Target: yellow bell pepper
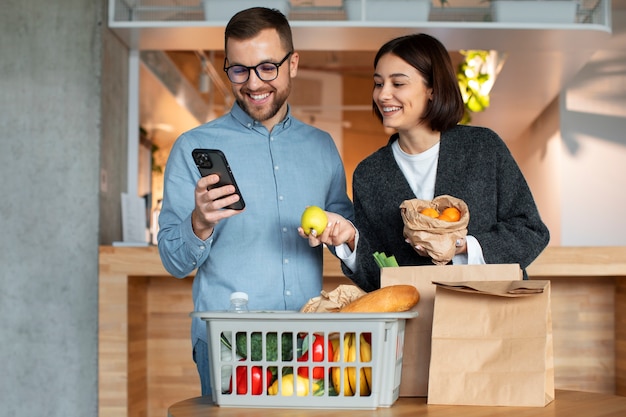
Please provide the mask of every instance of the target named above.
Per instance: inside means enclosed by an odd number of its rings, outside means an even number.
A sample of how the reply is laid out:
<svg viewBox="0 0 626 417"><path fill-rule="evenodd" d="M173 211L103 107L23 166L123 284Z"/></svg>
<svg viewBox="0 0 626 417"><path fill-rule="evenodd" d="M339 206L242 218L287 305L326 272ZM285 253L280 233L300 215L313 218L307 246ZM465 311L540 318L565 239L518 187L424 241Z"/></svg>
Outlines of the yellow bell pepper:
<svg viewBox="0 0 626 417"><path fill-rule="evenodd" d="M294 374L283 375L281 381L282 385L281 396L294 396ZM296 396L309 396L309 379L298 375L296 381ZM278 395L279 386L278 379L268 388L268 395ZM317 392L320 388L319 383L315 382L313 384L313 392Z"/></svg>

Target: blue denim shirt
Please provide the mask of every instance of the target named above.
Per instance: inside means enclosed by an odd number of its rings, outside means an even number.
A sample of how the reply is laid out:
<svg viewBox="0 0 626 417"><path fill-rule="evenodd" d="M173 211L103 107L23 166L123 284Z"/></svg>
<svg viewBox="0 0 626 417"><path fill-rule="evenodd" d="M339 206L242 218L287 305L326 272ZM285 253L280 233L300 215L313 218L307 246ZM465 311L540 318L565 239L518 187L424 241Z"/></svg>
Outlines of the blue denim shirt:
<svg viewBox="0 0 626 417"><path fill-rule="evenodd" d="M342 161L335 145L329 134L293 118L289 112L284 120L273 128L271 133L261 124L253 120L235 104L230 113L182 134L172 147L165 171L163 201L159 221L158 247L164 267L175 277L184 278L197 268L193 286L194 311L227 310L231 291L242 291L249 294L249 310L297 310L309 299L319 295L322 287L322 247L312 248L297 233L301 215L306 206L317 205L353 221L353 206L346 193L346 179ZM194 190L200 175L191 155L193 148L217 148L225 153L246 204L244 212L218 223L211 237L203 242L191 230L191 213L194 207ZM192 322L192 343L199 339L207 341L205 323L195 317Z"/></svg>

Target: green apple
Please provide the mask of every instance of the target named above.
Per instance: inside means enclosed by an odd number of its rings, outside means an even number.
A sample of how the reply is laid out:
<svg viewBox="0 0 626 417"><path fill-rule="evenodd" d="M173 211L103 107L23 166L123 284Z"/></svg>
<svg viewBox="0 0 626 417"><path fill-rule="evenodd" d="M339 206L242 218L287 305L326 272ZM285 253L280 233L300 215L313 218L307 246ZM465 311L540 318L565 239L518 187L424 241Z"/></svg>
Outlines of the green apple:
<svg viewBox="0 0 626 417"><path fill-rule="evenodd" d="M319 207L315 206L309 206L303 211L301 219L301 226L305 234L309 235L313 229L316 231L317 236L321 235L325 229L328 223L328 219L326 214L324 210Z"/></svg>

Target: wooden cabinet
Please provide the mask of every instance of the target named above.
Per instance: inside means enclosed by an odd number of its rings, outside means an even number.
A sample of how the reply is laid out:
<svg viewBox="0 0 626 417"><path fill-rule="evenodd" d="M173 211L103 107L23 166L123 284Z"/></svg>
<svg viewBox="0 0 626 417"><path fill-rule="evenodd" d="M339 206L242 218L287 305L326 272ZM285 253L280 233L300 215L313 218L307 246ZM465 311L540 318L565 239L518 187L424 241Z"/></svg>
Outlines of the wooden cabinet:
<svg viewBox="0 0 626 417"><path fill-rule="evenodd" d="M134 416L153 417L166 415L168 407L177 402L200 395L198 376L191 356L190 323L189 313L193 310L191 295L192 276L180 280L170 276L162 266L156 247L119 247L101 246L99 261L99 417L119 417ZM626 395L626 247L597 247L593 248L549 247L527 270L532 279L551 279L555 362L555 383L557 388ZM330 290L343 283L350 283L342 274L337 259L325 252L324 286Z"/></svg>

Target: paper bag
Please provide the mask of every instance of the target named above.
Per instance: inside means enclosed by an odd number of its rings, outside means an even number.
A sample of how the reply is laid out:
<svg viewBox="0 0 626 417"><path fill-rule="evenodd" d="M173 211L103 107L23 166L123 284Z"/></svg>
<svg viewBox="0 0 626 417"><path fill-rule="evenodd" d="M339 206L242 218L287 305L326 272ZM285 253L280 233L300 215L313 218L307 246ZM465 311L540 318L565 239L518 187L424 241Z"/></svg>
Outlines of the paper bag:
<svg viewBox="0 0 626 417"><path fill-rule="evenodd" d="M419 312L418 318L406 321L404 352L401 375L400 396L409 397L426 397L428 393L428 375L430 359L433 307L436 286L431 281L449 281L454 282L473 281L522 280L522 272L518 264L490 264L484 265L407 266L403 267L390 267L381 269L381 287L399 284L405 284L412 285L417 288L420 294L420 302L412 309Z"/></svg>
<svg viewBox="0 0 626 417"><path fill-rule="evenodd" d="M420 245L428 254L436 265L447 265L455 255L455 242L459 239L465 238L467 234L467 228L469 221L469 208L463 200L447 195L441 195L431 200L412 199L401 202L400 209L404 225L403 232L405 238L409 239L413 246ZM447 207L455 207L462 215L458 221L450 222L433 218L420 214L421 210L428 207L441 211Z"/></svg>
<svg viewBox="0 0 626 417"><path fill-rule="evenodd" d="M550 295L550 282L541 280L520 281L467 282L463 283L437 282L433 319L432 350L429 375L428 404L512 406L542 407L554 400L554 368Z"/></svg>
<svg viewBox="0 0 626 417"><path fill-rule="evenodd" d="M343 307L366 294L367 293L355 285L340 285L333 290L329 292L322 290L319 296L310 299L300 310L300 312L307 313L338 312Z"/></svg>

